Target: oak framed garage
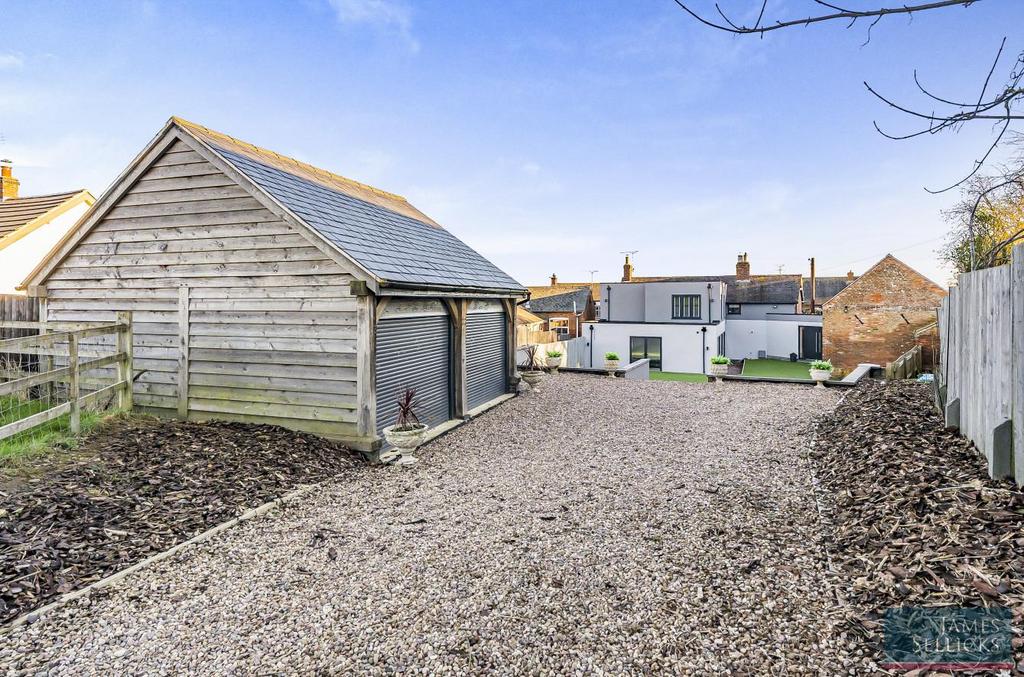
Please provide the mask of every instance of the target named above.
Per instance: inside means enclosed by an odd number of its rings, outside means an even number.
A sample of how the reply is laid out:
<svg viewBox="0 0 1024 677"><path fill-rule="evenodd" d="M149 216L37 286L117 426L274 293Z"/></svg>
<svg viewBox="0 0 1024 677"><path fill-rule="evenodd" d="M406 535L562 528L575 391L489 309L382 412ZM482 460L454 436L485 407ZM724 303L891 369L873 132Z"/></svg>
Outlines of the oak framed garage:
<svg viewBox="0 0 1024 677"><path fill-rule="evenodd" d="M394 395L405 385L417 389L431 425L461 419L512 390L515 303L526 296L525 288L402 198L173 117L22 286L43 300L42 320L56 322L105 322L126 309L134 312L135 404L141 411L196 420L221 419L272 423L341 439L358 449L378 449L381 429L392 422Z"/></svg>

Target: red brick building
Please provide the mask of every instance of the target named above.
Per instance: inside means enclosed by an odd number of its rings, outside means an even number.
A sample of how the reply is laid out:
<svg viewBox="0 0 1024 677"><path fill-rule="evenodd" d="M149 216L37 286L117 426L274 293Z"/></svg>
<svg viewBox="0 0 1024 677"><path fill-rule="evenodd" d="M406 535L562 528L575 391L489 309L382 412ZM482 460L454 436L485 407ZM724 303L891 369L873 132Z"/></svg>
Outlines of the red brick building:
<svg viewBox="0 0 1024 677"><path fill-rule="evenodd" d="M924 350L923 364L932 365L932 350L939 346L934 331L915 338L915 331L936 321L936 309L947 294L946 290L889 254L823 305L823 354L839 372L849 372L860 363L874 363L884 367L919 342Z"/></svg>

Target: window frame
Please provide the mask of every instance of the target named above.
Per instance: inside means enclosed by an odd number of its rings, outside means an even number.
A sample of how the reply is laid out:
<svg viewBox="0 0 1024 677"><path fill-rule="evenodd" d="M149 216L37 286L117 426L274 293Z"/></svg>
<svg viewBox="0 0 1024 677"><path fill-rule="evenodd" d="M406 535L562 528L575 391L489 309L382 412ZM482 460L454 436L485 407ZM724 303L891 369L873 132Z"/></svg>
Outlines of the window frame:
<svg viewBox="0 0 1024 677"><path fill-rule="evenodd" d="M671 318L674 320L702 320L702 309L701 294L671 294ZM687 315L681 314L677 314L677 299L679 299L679 304L678 309L681 311L685 310L686 299L689 299L691 306L695 304L696 315L692 315L693 307L690 308L691 314Z"/></svg>
<svg viewBox="0 0 1024 677"><path fill-rule="evenodd" d="M569 319L561 317L548 319L548 330L560 335L568 336L570 332Z"/></svg>
<svg viewBox="0 0 1024 677"><path fill-rule="evenodd" d="M742 303L730 303L726 302L726 315L738 315L742 314Z"/></svg>

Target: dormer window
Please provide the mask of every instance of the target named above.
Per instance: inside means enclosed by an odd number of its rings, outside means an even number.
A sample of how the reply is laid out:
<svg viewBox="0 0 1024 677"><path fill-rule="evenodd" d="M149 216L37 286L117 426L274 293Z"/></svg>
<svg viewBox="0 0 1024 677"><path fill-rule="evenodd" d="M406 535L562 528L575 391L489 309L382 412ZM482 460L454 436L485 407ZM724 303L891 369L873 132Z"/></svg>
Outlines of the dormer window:
<svg viewBox="0 0 1024 677"><path fill-rule="evenodd" d="M672 319L692 320L701 318L701 296L698 294L682 294L680 295L672 295Z"/></svg>

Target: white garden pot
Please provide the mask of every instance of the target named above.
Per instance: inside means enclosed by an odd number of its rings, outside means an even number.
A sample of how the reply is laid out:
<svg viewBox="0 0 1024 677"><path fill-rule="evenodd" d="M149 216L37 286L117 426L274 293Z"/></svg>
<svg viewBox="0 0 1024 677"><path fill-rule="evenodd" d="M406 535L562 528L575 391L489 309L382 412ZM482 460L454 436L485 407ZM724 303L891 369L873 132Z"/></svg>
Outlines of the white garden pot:
<svg viewBox="0 0 1024 677"><path fill-rule="evenodd" d="M824 388L824 382L831 378L832 370L809 369L809 370L810 377L816 382L816 387L820 388Z"/></svg>
<svg viewBox="0 0 1024 677"><path fill-rule="evenodd" d="M548 368L553 370L557 370L561 365L562 357L561 356L557 357L547 357L545 363Z"/></svg>
<svg viewBox="0 0 1024 677"><path fill-rule="evenodd" d="M524 381L530 386L534 386L540 382L545 375L543 371L525 371L520 373Z"/></svg>
<svg viewBox="0 0 1024 677"><path fill-rule="evenodd" d="M709 374L714 377L719 379L723 376L727 375L729 366L728 364L719 364L711 363L709 370Z"/></svg>
<svg viewBox="0 0 1024 677"><path fill-rule="evenodd" d="M422 445L428 428L423 424L417 424L416 426L405 430L396 430L396 426L389 426L383 429L383 434L386 440L394 449L381 453L379 460L383 463L405 464L414 463L416 459L411 456L412 452Z"/></svg>

